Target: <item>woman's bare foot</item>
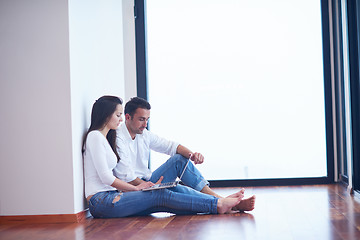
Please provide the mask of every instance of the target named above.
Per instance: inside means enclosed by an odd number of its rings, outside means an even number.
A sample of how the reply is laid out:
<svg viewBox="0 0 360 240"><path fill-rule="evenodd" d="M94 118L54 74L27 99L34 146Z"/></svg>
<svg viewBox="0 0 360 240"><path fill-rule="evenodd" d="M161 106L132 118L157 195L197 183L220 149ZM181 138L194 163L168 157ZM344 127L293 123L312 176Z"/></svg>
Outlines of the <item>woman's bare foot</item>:
<svg viewBox="0 0 360 240"><path fill-rule="evenodd" d="M229 198L222 198L218 199L217 208L218 214L230 213L233 207L237 206L240 203L242 198L233 198L227 197Z"/></svg>
<svg viewBox="0 0 360 240"><path fill-rule="evenodd" d="M254 194L252 197L246 199L242 199L239 204L236 205L233 209L233 210L246 211L252 211L255 207L255 200L256 198Z"/></svg>
<svg viewBox="0 0 360 240"><path fill-rule="evenodd" d="M245 189L243 187L240 191L231 195L227 196L227 198L241 198L241 200L244 196Z"/></svg>

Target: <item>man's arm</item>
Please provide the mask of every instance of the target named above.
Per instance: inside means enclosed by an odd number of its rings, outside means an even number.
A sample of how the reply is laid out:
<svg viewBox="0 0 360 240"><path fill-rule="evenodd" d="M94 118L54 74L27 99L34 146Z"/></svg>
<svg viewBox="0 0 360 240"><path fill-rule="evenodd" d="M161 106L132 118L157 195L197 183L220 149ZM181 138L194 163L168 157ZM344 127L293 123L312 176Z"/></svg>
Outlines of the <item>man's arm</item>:
<svg viewBox="0 0 360 240"><path fill-rule="evenodd" d="M181 155L185 157L185 158L189 158L191 153L191 159L195 164L199 164L203 163L204 159L204 157L201 153L193 152L184 146L175 142L169 141L163 138L159 137L155 134L150 132L151 131L144 131L144 135L146 133L150 139L150 149L161 153L167 154L172 156L176 153Z"/></svg>
<svg viewBox="0 0 360 240"><path fill-rule="evenodd" d="M176 150L176 153L181 155L186 158L189 158L190 154L193 154L193 152L184 146L180 144L179 144Z"/></svg>
<svg viewBox="0 0 360 240"><path fill-rule="evenodd" d="M179 144L176 150L176 154L177 153L181 155L186 158L189 158L191 155L191 160L196 164L202 164L204 160L204 156L200 153L195 152L194 154L191 150L190 150L184 146L180 144Z"/></svg>

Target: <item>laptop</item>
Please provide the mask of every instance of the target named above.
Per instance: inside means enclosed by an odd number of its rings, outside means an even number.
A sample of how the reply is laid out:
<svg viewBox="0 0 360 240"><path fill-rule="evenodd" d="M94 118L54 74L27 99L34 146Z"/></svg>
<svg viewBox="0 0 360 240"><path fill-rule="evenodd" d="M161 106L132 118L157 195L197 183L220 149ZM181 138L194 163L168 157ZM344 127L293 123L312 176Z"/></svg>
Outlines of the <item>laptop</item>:
<svg viewBox="0 0 360 240"><path fill-rule="evenodd" d="M190 160L189 159L191 158L189 158L179 178L179 180L173 182L169 182L165 183L156 184L148 188L142 189L142 191L147 191L160 189L176 187L181 181L183 175L187 167Z"/></svg>

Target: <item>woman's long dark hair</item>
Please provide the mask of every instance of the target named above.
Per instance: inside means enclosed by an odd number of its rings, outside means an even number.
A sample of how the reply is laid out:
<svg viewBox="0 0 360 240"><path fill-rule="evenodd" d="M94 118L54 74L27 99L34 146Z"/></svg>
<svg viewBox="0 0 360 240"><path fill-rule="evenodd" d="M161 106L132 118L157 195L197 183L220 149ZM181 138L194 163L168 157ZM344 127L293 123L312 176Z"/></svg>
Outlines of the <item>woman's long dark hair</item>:
<svg viewBox="0 0 360 240"><path fill-rule="evenodd" d="M85 151L86 140L89 132L102 129L107 123L114 112L115 112L117 105L122 105L123 102L121 98L114 96L102 96L93 104L91 116L91 124L89 128L84 137L82 151L83 154ZM116 131L111 128L106 137L110 145L119 162L120 158L116 149Z"/></svg>

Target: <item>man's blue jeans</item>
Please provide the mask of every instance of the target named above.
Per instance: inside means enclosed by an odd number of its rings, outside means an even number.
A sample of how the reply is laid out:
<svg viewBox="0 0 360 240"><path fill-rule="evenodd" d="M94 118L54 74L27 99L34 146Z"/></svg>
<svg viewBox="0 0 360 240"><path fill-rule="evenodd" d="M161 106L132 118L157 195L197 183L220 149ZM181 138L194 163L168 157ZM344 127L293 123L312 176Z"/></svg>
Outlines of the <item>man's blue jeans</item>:
<svg viewBox="0 0 360 240"><path fill-rule="evenodd" d="M179 178L183 170L186 165L187 161L190 161L187 167L181 180L187 186L200 192L206 185L209 185L209 182L203 177L199 171L194 165L191 160L189 160L181 155L177 154L172 157L168 159L168 160L152 173L150 181L156 183L162 175L164 178L162 182L164 183L169 182L175 181L178 176Z"/></svg>

